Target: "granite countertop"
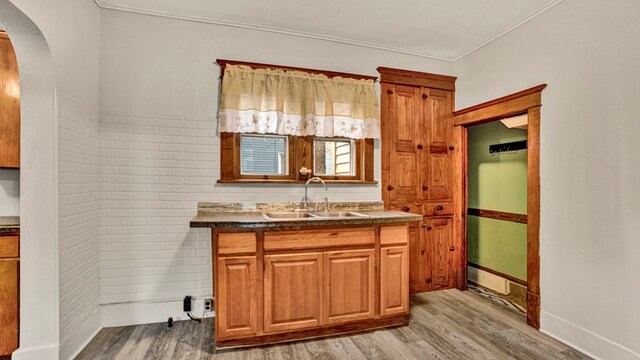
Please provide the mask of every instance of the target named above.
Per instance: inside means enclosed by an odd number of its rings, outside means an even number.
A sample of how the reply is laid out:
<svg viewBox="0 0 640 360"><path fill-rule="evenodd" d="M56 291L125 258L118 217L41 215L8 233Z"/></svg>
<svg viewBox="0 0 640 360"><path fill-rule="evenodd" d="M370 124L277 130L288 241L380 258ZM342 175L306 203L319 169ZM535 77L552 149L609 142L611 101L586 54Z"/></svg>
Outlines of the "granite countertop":
<svg viewBox="0 0 640 360"><path fill-rule="evenodd" d="M254 211L228 212L199 212L197 216L192 219L190 223L190 227L195 228L267 228L292 227L305 227L335 225L360 225L373 224L396 223L420 221L424 218L420 215L394 211L385 211L381 210L371 211L356 210L355 212L368 216L362 217L358 216L343 218L307 218L285 219L268 219L262 215L262 212Z"/></svg>
<svg viewBox="0 0 640 360"><path fill-rule="evenodd" d="M0 216L0 231L5 232L10 232L19 231L20 227L20 218L18 217L6 217Z"/></svg>

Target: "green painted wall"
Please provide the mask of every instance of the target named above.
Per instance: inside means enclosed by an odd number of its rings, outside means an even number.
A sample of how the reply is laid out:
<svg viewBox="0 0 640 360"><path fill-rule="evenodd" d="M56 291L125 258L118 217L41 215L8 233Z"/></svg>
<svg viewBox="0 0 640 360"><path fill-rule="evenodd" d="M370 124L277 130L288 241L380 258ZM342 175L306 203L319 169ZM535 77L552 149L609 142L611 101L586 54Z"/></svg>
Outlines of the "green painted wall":
<svg viewBox="0 0 640 360"><path fill-rule="evenodd" d="M522 150L512 153L489 155L489 145L522 140L526 140L527 134L526 130L516 129L509 129L500 122L493 122L469 128L468 138L469 150L468 172L469 190L469 207L473 208L502 211L523 214L527 214L527 150ZM468 261L526 281L526 247L527 225L523 224L469 216L468 221Z"/></svg>

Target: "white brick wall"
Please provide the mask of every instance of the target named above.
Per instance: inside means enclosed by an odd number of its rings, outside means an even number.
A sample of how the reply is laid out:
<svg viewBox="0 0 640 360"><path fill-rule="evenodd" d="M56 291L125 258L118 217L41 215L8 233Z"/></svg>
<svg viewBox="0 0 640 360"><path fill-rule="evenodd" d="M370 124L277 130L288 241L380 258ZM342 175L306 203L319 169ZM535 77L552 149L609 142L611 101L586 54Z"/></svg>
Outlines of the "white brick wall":
<svg viewBox="0 0 640 360"><path fill-rule="evenodd" d="M105 232L100 241L101 299L102 304L121 302L180 299L187 294L202 296L212 294L210 230L190 229L188 223L195 214L198 201L299 201L303 195L303 187L216 184L219 174L219 138L215 131L215 119L188 119L168 116L146 117L115 115L101 115L100 120L100 137L104 145L104 217L101 222ZM363 200L380 199L378 186L330 186L329 196L331 200ZM322 201L323 192L311 190L310 196Z"/></svg>
<svg viewBox="0 0 640 360"><path fill-rule="evenodd" d="M99 241L100 209L102 178L100 174L100 142L98 136L98 116L97 111L90 110L69 97L62 94L59 99L59 176L60 286L60 341L64 345L85 320L99 312L99 258L98 249Z"/></svg>

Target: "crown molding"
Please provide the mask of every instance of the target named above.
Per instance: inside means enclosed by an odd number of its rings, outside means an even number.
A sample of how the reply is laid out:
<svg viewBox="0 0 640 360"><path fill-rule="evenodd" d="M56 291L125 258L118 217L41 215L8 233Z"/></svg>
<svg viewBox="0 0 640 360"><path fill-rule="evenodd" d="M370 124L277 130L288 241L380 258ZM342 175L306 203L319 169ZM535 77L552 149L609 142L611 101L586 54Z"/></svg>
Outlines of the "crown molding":
<svg viewBox="0 0 640 360"><path fill-rule="evenodd" d="M212 24L247 29L276 33L332 42L375 49L385 51L404 54L441 61L452 62L453 58L449 57L440 57L409 50L376 44L338 37L304 32L273 27L247 24L243 23L225 20L194 16L172 14L159 11L126 6L106 4L99 0L93 0L100 8L104 9L134 13L158 17Z"/></svg>
<svg viewBox="0 0 640 360"><path fill-rule="evenodd" d="M564 0L556 0L531 14L487 40L479 43L460 55L451 57L441 57L405 49L365 42L344 38L285 29L281 28L249 24L225 20L194 16L170 14L165 12L152 10L129 6L105 4L103 0L94 0L97 6L103 9L174 19L219 25L289 35L344 44L409 55L425 58L453 63L476 51L518 28L526 23L562 2Z"/></svg>
<svg viewBox="0 0 640 360"><path fill-rule="evenodd" d="M564 0L555 0L542 8L531 14L522 19L515 24L500 32L496 35L491 38L476 45L469 50L464 52L460 55L452 59L452 62L455 62L476 51L491 43L509 33L513 31L526 23L542 14L548 10L554 7Z"/></svg>

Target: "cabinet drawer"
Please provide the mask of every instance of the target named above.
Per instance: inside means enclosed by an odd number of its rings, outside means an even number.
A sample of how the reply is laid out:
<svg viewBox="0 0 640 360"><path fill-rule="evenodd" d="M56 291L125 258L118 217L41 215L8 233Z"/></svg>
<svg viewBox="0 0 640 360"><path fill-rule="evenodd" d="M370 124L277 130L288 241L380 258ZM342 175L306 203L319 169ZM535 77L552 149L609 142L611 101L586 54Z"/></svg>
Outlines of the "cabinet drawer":
<svg viewBox="0 0 640 360"><path fill-rule="evenodd" d="M15 258L19 257L19 236L0 236L0 258Z"/></svg>
<svg viewBox="0 0 640 360"><path fill-rule="evenodd" d="M389 206L389 210L396 211L400 211L419 215L422 214L422 206L419 204L393 204Z"/></svg>
<svg viewBox="0 0 640 360"><path fill-rule="evenodd" d="M252 232L246 233L219 233L217 242L218 248L218 255L248 254L256 253L256 234Z"/></svg>
<svg viewBox="0 0 640 360"><path fill-rule="evenodd" d="M264 247L265 251L283 250L312 249L331 247L373 245L375 241L375 229L372 227L363 227L361 228L310 230L283 231L273 232L265 232L264 237Z"/></svg>
<svg viewBox="0 0 640 360"><path fill-rule="evenodd" d="M453 203L430 203L423 205L423 212L424 216L453 215Z"/></svg>
<svg viewBox="0 0 640 360"><path fill-rule="evenodd" d="M401 226L384 226L380 228L380 243L382 246L391 245L406 245L408 242L408 227L406 224Z"/></svg>

